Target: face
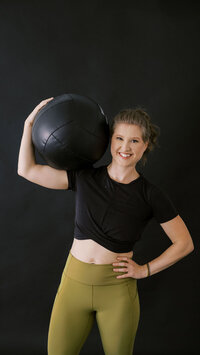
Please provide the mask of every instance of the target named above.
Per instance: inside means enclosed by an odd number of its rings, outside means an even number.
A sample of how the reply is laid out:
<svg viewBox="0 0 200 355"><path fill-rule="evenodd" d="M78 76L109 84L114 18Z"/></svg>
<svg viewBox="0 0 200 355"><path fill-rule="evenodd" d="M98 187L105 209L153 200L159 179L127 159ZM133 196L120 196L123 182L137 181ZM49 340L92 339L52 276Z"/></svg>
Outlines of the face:
<svg viewBox="0 0 200 355"><path fill-rule="evenodd" d="M144 143L142 139L142 132L140 127L136 125L132 124L122 123L118 123L115 128L115 130L112 136L111 143L111 152L114 162L120 165L125 166L135 166L138 161L142 158L142 156L148 145L148 142ZM120 153L129 154L127 157L123 157Z"/></svg>

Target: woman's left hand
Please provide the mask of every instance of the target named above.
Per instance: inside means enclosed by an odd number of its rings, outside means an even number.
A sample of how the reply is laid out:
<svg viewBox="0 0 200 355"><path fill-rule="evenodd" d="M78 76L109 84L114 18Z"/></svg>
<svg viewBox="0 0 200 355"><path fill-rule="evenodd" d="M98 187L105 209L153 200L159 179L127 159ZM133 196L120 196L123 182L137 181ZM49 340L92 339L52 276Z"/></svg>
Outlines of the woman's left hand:
<svg viewBox="0 0 200 355"><path fill-rule="evenodd" d="M115 262L111 264L115 267L117 266L121 266L121 268L114 268L113 271L116 272L125 272L125 274L117 276L116 278L122 278L131 277L135 279L139 279L147 277L147 267L144 263L144 265L140 265L138 264L130 258L121 256L117 257L118 262Z"/></svg>

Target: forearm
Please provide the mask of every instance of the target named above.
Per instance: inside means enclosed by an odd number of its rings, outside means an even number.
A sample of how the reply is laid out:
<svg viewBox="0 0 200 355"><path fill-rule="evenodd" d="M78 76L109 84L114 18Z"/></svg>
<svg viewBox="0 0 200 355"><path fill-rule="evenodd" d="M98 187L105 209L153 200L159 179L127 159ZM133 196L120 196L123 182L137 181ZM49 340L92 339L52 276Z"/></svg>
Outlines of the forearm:
<svg viewBox="0 0 200 355"><path fill-rule="evenodd" d="M169 267L174 264L188 254L193 250L190 243L186 244L184 243L174 243L166 249L161 255L154 259L148 262L149 263L150 271L150 275L156 274L157 273ZM146 265L147 264L143 265L142 266L144 270L144 277L147 277L147 272L148 270Z"/></svg>
<svg viewBox="0 0 200 355"><path fill-rule="evenodd" d="M34 151L34 147L32 141L32 125L27 121L25 121L24 126L24 128L20 147L18 161L18 174L23 175L25 175L32 166L36 164Z"/></svg>

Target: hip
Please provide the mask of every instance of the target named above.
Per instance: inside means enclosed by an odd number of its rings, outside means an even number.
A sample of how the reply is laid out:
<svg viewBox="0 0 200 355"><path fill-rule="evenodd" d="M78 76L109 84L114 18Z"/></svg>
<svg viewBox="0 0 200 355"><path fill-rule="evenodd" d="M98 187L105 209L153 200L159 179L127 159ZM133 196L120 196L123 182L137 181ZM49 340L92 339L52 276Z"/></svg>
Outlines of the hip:
<svg viewBox="0 0 200 355"><path fill-rule="evenodd" d="M116 272L113 271L113 264L95 264L84 262L78 259L71 254L71 250L69 252L66 263L63 270L63 278L67 277L79 282L89 285L110 285L127 283L131 284L133 288L137 291L137 280L131 277L121 278L116 278ZM118 272L117 275L123 275L125 272Z"/></svg>

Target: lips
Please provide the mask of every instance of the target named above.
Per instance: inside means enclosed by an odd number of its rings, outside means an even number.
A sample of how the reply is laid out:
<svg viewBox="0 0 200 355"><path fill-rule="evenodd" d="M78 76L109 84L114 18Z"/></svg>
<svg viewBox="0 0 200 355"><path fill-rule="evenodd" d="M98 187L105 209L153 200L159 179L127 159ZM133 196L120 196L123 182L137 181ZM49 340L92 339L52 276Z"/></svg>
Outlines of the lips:
<svg viewBox="0 0 200 355"><path fill-rule="evenodd" d="M121 152L118 153L121 158L126 160L127 159L131 157L133 155L131 154L127 156L123 156L122 157ZM125 153L124 152L124 154L125 154Z"/></svg>

